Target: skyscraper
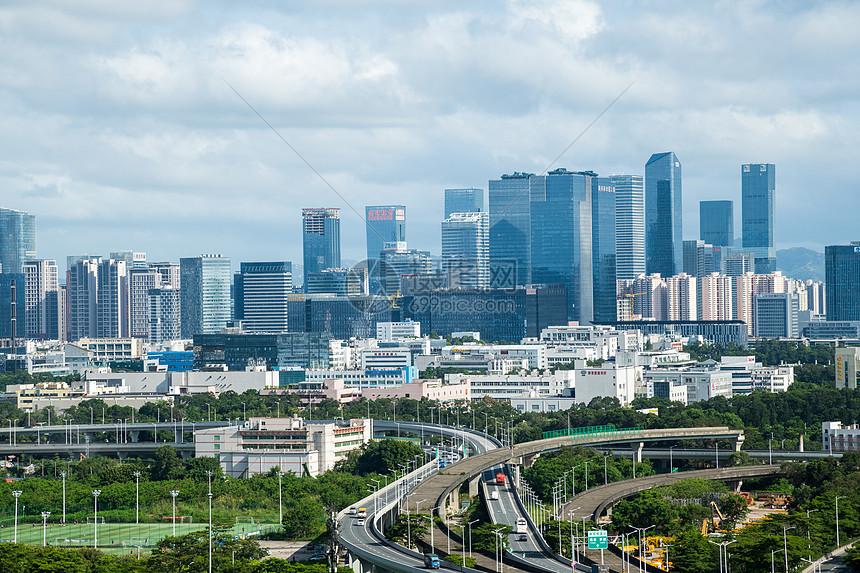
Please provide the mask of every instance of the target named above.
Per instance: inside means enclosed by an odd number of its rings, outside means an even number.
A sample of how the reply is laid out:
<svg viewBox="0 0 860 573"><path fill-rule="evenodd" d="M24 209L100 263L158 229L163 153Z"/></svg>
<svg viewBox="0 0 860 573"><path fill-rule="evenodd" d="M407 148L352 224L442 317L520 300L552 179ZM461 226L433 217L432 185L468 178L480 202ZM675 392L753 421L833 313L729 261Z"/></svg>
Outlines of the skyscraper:
<svg viewBox="0 0 860 573"><path fill-rule="evenodd" d="M475 288L484 288L489 286L489 219L487 213L475 212L452 212L442 223L442 258L446 270L455 281L450 282L450 287Z"/></svg>
<svg viewBox="0 0 860 573"><path fill-rule="evenodd" d="M646 273L658 273L665 277L679 273L683 267L682 254L682 202L681 165L673 151L652 155L646 164L645 173L646 258Z"/></svg>
<svg viewBox="0 0 860 573"><path fill-rule="evenodd" d="M616 225L617 193L611 178L592 177L592 241L594 320L600 322L614 322L617 317L616 293L617 261L616 249L617 229Z"/></svg>
<svg viewBox="0 0 860 573"><path fill-rule="evenodd" d="M143 267L141 268L130 268L129 273L129 312L130 332L132 337L148 339L150 329L149 298L149 291L162 285L161 273L153 268Z"/></svg>
<svg viewBox="0 0 860 573"><path fill-rule="evenodd" d="M853 321L860 320L860 241L856 241L846 245L825 246L825 277L826 316L828 321Z"/></svg>
<svg viewBox="0 0 860 573"><path fill-rule="evenodd" d="M34 260L23 262L23 273L25 277L25 306L18 310L20 319L25 317L26 335L30 338L44 340L48 339L57 340L63 340L65 332L59 333L59 325L60 309L58 305L59 297L58 268L55 260Z"/></svg>
<svg viewBox="0 0 860 573"><path fill-rule="evenodd" d="M700 239L706 243L716 246L733 246L734 239L733 210L733 201L721 200L719 201L700 201Z"/></svg>
<svg viewBox="0 0 860 573"><path fill-rule="evenodd" d="M327 268L339 268L341 264L340 215L338 208L307 208L302 210L303 218L303 273L317 272Z"/></svg>
<svg viewBox="0 0 860 573"><path fill-rule="evenodd" d="M775 164L743 164L742 169L742 238L743 250L755 254L756 274L765 274L776 270L776 258L774 244L774 209L775 187Z"/></svg>
<svg viewBox="0 0 860 573"><path fill-rule="evenodd" d="M511 270L514 278L511 282L517 285L531 284L531 219L530 188L536 177L532 174L515 172L511 175L503 174L500 180L489 180L489 214L490 234L489 247L491 267L505 267Z"/></svg>
<svg viewBox="0 0 860 573"><path fill-rule="evenodd" d="M0 208L0 266L0 272L7 273L22 273L23 263L28 260L34 260L36 256L36 229L35 216L23 211L4 208Z"/></svg>
<svg viewBox="0 0 860 573"><path fill-rule="evenodd" d="M242 320L244 331L254 333L276 333L288 331L288 298L292 291L292 264L288 262L241 262L240 271L234 277L234 313L236 320Z"/></svg>
<svg viewBox="0 0 860 573"><path fill-rule="evenodd" d="M13 336L20 339L25 337L25 277L23 273L1 273L0 278L0 338L10 338Z"/></svg>
<svg viewBox="0 0 860 573"><path fill-rule="evenodd" d="M432 272L432 260L428 251L407 248L405 243L386 243L379 256L381 260L378 268L382 271L379 276L381 286L386 294L393 295L401 290L402 280L403 275L426 275Z"/></svg>
<svg viewBox="0 0 860 573"><path fill-rule="evenodd" d="M714 249L713 245L708 244L701 240L688 240L683 242L683 272L693 277L697 277L704 276L713 272L717 272L721 269L715 266L713 253Z"/></svg>
<svg viewBox="0 0 860 573"><path fill-rule="evenodd" d="M406 207L402 205L389 205L385 206L366 206L366 238L367 260L378 259L381 251L385 248L385 243L401 243L406 242Z"/></svg>
<svg viewBox="0 0 860 573"><path fill-rule="evenodd" d="M197 257L180 259L180 281L182 286L180 290L181 332L183 338L191 338L196 334L204 334L219 333L231 319L230 290L231 276L231 264L229 258L218 255L202 255Z"/></svg>
<svg viewBox="0 0 860 573"><path fill-rule="evenodd" d="M643 177L639 175L611 175L610 180L615 187L616 205L616 273L618 279L632 280L646 272L645 255L645 197Z"/></svg>
<svg viewBox="0 0 860 573"><path fill-rule="evenodd" d="M460 213L485 212L484 190L475 188L464 188L462 189L445 189L444 194L444 219L449 218L452 213Z"/></svg>
<svg viewBox="0 0 860 573"><path fill-rule="evenodd" d="M568 297L567 313L569 320L591 322L594 318L593 280L594 276L592 238L592 185L596 174L592 172L569 172L564 169L557 169L544 176L534 178L530 191L531 223L531 279L534 283L566 285Z"/></svg>

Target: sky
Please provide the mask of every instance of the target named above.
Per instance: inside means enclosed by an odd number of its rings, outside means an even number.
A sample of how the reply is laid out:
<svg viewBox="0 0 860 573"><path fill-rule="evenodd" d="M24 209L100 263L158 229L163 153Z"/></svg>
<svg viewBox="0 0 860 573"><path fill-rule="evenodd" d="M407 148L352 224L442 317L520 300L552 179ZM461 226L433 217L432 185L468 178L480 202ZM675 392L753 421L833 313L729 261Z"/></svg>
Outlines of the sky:
<svg viewBox="0 0 860 573"><path fill-rule="evenodd" d="M170 260L216 252L239 261L301 260L301 208L341 207L344 260L364 259L364 205L406 204L408 246L439 253L443 189L454 187L487 187L489 180L514 171L541 173L548 168L642 174L650 154L673 150L683 165L684 239L698 238L698 201L734 199L736 236L740 236L741 163L776 163L776 247L814 247L857 240L857 162L860 149L860 2L753 1L712 2L513 0L493 2L392 0L193 1L46 0L0 3L0 205L31 212L37 216L38 257L56 259L63 269L67 255L125 250L145 251L149 260ZM281 140L243 99L280 133Z"/></svg>

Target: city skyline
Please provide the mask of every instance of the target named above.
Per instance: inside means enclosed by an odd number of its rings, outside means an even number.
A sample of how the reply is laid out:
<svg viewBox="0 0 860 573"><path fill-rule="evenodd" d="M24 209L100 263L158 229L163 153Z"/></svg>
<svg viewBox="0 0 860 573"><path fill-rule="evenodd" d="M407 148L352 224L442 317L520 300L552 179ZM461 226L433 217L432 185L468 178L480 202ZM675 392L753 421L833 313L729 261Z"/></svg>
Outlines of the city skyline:
<svg viewBox="0 0 860 573"><path fill-rule="evenodd" d="M233 260L301 260L300 229L283 232L283 222L308 203L342 208L343 237L363 234L365 225L352 209L375 204L405 204L410 210L410 246L440 252L439 215L443 189L481 187L503 173L559 168L644 175L642 165L651 154L671 149L684 161L684 239L698 238L698 201L727 198L740 206L739 164L758 161L780 165L774 246L822 246L849 241L854 197L840 193L854 182L848 169L856 152L856 62L843 56L855 52L860 6L832 3L746 6L741 13L730 5L697 6L671 1L652 5L542 2L401 4L392 1L349 3L333 1L289 5L174 2L98 8L73 2L41 8L25 5L2 8L5 60L0 89L5 108L2 177L6 206L35 214L40 222L39 258L63 260L66 254L128 248L146 251L157 261L208 252L229 252ZM234 86L347 201L343 201L285 146L221 80ZM632 86L556 164L552 161L633 81ZM344 259L361 260L365 250L359 243L344 245ZM582 84L580 77L602 77L601 81ZM829 166L822 186L820 165Z"/></svg>

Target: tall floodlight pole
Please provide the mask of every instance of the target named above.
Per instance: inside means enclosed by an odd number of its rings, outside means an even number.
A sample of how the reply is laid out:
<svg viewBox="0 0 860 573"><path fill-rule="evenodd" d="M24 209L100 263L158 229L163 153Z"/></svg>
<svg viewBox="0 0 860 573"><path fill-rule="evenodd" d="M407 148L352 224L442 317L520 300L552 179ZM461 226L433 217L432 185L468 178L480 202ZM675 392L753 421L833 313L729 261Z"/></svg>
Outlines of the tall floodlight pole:
<svg viewBox="0 0 860 573"><path fill-rule="evenodd" d="M63 502L63 511L62 524L65 525L66 521L66 483L65 485L66 472L61 470L60 474L62 478Z"/></svg>
<svg viewBox="0 0 860 573"><path fill-rule="evenodd" d="M133 475L135 476L136 482L136 524L139 524L139 481L141 473L140 471L134 471Z"/></svg>
<svg viewBox="0 0 860 573"><path fill-rule="evenodd" d="M18 511L18 500L23 491L13 491L12 493L15 499L15 510L14 533L14 542L17 543L17 533Z"/></svg>
<svg viewBox="0 0 860 573"><path fill-rule="evenodd" d="M843 498L847 496L836 496L835 501L835 505L836 527L836 532L837 548L840 547L840 539L839 524L838 501L841 498Z"/></svg>
<svg viewBox="0 0 860 573"><path fill-rule="evenodd" d="M282 497L282 482L283 472L279 470L278 474L279 484L279 524L283 525Z"/></svg>
<svg viewBox="0 0 860 573"><path fill-rule="evenodd" d="M97 543L98 539L97 536L98 514L98 503L97 505L98 496L101 494L101 490L97 489L91 491L94 498L94 549L97 549Z"/></svg>
<svg viewBox="0 0 860 573"><path fill-rule="evenodd" d="M172 490L169 492L172 498L173 518L172 520L173 522L172 534L175 538L176 534L176 498L180 492L177 490Z"/></svg>
<svg viewBox="0 0 860 573"><path fill-rule="evenodd" d="M46 536L47 526L46 528L47 518L50 516L51 512L49 511L42 511L41 515L43 519L43 547L46 546Z"/></svg>
<svg viewBox="0 0 860 573"><path fill-rule="evenodd" d="M212 499L213 495L210 488L208 495L209 505L209 529L208 533L209 549L209 573L213 572L212 571Z"/></svg>

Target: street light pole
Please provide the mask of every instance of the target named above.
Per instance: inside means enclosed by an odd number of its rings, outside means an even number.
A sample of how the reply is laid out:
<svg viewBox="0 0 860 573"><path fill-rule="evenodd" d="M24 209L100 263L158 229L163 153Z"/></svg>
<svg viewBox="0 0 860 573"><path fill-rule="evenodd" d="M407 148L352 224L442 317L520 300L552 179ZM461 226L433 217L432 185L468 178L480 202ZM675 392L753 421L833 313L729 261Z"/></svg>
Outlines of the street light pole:
<svg viewBox="0 0 860 573"><path fill-rule="evenodd" d="M66 519L66 486L65 484L66 472L61 470L60 474L62 478L63 500L63 512L62 523L65 527Z"/></svg>
<svg viewBox="0 0 860 573"><path fill-rule="evenodd" d="M469 554L470 560L472 557L472 547L471 528L472 524L477 522L481 520L475 520L467 523L468 527L469 545Z"/></svg>
<svg viewBox="0 0 860 573"><path fill-rule="evenodd" d="M794 529L794 526L784 526L784 542L785 564L785 573L788 573L788 563L787 542L787 530Z"/></svg>
<svg viewBox="0 0 860 573"><path fill-rule="evenodd" d="M50 516L51 512L49 511L42 511L41 515L43 519L43 547L46 546L46 533L47 529L46 525L47 519Z"/></svg>
<svg viewBox="0 0 860 573"><path fill-rule="evenodd" d="M209 509L209 526L208 530L209 552L209 573L213 572L212 571L212 499L213 495L211 491L211 485L208 493Z"/></svg>
<svg viewBox="0 0 860 573"><path fill-rule="evenodd" d="M283 524L282 500L282 482L283 472L279 470L278 474L279 484L279 524Z"/></svg>
<svg viewBox="0 0 860 573"><path fill-rule="evenodd" d="M98 515L97 511L98 507L97 501L100 494L101 490L97 489L91 491L94 498L94 549L97 549L97 535Z"/></svg>
<svg viewBox="0 0 860 573"><path fill-rule="evenodd" d="M172 521L173 523L172 534L175 538L176 534L176 498L180 492L177 490L172 490L169 492L172 498L173 517Z"/></svg>
<svg viewBox="0 0 860 573"><path fill-rule="evenodd" d="M17 532L18 510L18 500L23 491L13 491L12 493L15 499L15 506L14 539L14 543L17 543Z"/></svg>
<svg viewBox="0 0 860 573"><path fill-rule="evenodd" d="M140 471L134 471L134 475L136 479L136 524L139 524L139 480L141 473Z"/></svg>

